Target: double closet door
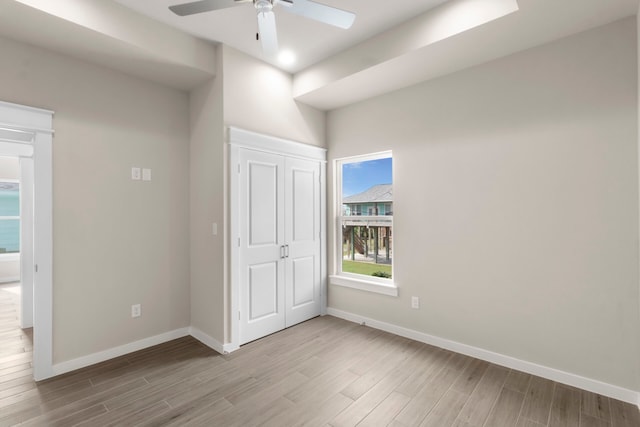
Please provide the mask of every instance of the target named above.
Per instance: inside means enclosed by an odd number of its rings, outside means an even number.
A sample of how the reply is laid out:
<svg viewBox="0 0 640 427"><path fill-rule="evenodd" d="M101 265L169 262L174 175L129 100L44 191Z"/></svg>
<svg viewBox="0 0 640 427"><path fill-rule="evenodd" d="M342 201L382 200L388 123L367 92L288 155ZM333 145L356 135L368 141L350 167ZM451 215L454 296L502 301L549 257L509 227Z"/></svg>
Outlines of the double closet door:
<svg viewBox="0 0 640 427"><path fill-rule="evenodd" d="M239 240L240 344L246 343L317 316L321 309L321 249L320 162L242 148L239 153Z"/></svg>

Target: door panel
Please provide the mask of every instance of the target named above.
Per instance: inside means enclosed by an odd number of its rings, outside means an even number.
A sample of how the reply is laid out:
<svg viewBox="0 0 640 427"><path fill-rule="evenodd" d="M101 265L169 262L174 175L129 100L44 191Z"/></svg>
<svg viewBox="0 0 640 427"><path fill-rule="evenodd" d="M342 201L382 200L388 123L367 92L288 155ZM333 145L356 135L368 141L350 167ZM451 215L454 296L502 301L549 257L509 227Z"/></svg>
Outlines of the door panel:
<svg viewBox="0 0 640 427"><path fill-rule="evenodd" d="M277 205L278 199L278 164L267 164L251 161L247 163L249 178L249 182L248 191L250 220L249 229L249 239L248 243L250 246L265 245L278 245L278 209Z"/></svg>
<svg viewBox="0 0 640 427"><path fill-rule="evenodd" d="M254 322L262 319L267 316L277 315L278 311L278 272L277 274L278 267L277 262L273 262L264 264L249 266L249 277L248 296L250 304L249 317L249 322Z"/></svg>
<svg viewBox="0 0 640 427"><path fill-rule="evenodd" d="M292 261L293 265L293 284L295 284L292 289L293 293L293 307L295 308L304 304L313 303L314 299L314 281L313 279L315 275L314 261L315 261L314 257L306 257L304 258L299 258Z"/></svg>
<svg viewBox="0 0 640 427"><path fill-rule="evenodd" d="M288 327L319 315L321 306L320 301L320 168L319 162L291 158L287 158L285 165L285 239L289 247L289 254L286 265L286 326Z"/></svg>
<svg viewBox="0 0 640 427"><path fill-rule="evenodd" d="M281 207L284 203L283 189L284 169L284 160L281 156L241 149L240 156L240 251L240 309L241 313L240 336L241 343L245 343L285 328L284 288L285 280L284 260L281 256L281 247L284 243L284 214Z"/></svg>
<svg viewBox="0 0 640 427"><path fill-rule="evenodd" d="M315 218L317 214L314 197L314 179L318 179L314 175L314 171L308 170L292 169L292 187L293 195L291 203L293 225L292 232L293 230L292 241L296 242L307 241L313 241L316 230L315 223Z"/></svg>

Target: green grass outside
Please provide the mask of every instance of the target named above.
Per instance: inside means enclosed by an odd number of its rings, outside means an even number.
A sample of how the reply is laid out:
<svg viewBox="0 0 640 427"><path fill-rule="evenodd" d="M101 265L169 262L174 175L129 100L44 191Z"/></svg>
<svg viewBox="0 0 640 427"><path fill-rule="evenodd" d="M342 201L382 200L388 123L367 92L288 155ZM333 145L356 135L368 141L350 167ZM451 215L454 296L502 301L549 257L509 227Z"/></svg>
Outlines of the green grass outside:
<svg viewBox="0 0 640 427"><path fill-rule="evenodd" d="M375 272L380 271L390 274L392 273L392 269L391 265L377 264L361 262L345 260L343 260L342 271L352 273L366 275L371 275Z"/></svg>

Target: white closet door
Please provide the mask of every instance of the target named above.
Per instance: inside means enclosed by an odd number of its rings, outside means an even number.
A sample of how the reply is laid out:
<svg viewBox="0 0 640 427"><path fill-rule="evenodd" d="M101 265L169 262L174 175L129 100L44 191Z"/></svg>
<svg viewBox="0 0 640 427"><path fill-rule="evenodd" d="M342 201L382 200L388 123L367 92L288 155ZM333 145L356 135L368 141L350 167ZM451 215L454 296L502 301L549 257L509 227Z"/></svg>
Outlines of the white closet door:
<svg viewBox="0 0 640 427"><path fill-rule="evenodd" d="M320 315L321 306L320 295L321 274L320 269L320 162L292 158L287 158L285 165L285 243L287 247L285 291L286 323L287 327Z"/></svg>
<svg viewBox="0 0 640 427"><path fill-rule="evenodd" d="M284 160L282 156L241 149L240 158L241 171L240 176L240 269L239 273L241 314L240 337L241 343L246 343L285 328L285 263L283 247L285 235L284 219Z"/></svg>

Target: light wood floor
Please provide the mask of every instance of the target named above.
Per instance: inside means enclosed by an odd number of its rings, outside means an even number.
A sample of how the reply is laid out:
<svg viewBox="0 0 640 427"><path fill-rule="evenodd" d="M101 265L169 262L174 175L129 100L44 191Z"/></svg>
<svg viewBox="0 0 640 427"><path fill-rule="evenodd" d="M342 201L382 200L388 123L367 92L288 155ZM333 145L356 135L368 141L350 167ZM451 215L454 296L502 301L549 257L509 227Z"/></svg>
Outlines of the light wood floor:
<svg viewBox="0 0 640 427"><path fill-rule="evenodd" d="M15 299L0 287L0 425L51 426L165 425L238 426L261 425L279 427L299 425L322 426L510 426L600 426L623 427L640 426L640 415L634 406L372 329L330 317L318 318L252 343L229 355L221 356L191 338L180 339L37 384L32 381L30 335L17 330L17 309L11 305Z"/></svg>

